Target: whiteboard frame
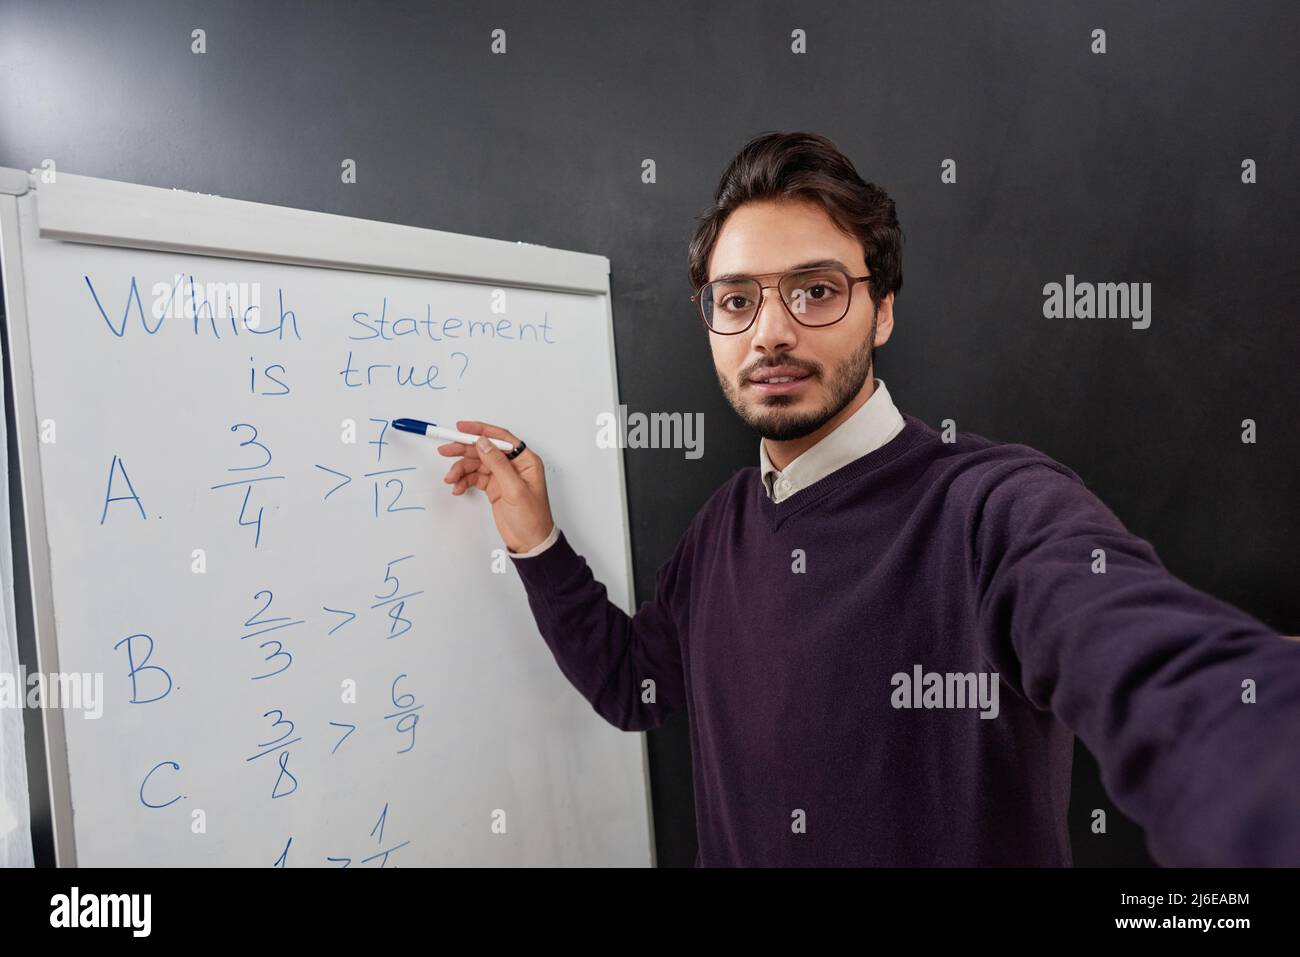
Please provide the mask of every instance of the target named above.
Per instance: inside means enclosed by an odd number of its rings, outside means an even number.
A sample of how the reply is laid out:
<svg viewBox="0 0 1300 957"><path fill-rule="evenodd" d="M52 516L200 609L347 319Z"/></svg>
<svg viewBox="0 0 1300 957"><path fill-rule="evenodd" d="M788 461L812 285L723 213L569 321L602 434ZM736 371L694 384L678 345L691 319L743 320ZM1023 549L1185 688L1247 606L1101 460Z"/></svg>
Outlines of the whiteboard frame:
<svg viewBox="0 0 1300 957"><path fill-rule="evenodd" d="M614 338L609 258L599 255L238 200L57 172L54 182L43 182L42 171L25 172L0 166L0 254L12 371L13 400L23 502L23 531L30 572L30 594L39 669L58 672L58 654L28 326L27 294L18 217L20 202L34 192L39 237L43 239L243 260L604 296L607 323L605 328L615 404L620 398ZM76 867L67 742L62 708L41 708L56 866ZM624 575L629 615L636 609L624 456L619 450L618 477L624 536ZM643 731L638 733L651 867L657 865L647 737Z"/></svg>
<svg viewBox="0 0 1300 957"><path fill-rule="evenodd" d="M9 354L12 366L8 387L12 390L18 462L9 465L18 468L23 501L22 539L27 553L29 604L39 671L58 671L58 649L54 637L54 616L44 498L32 383L25 274L18 219L19 199L30 191L33 179L20 171L0 167L0 253ZM43 797L48 803L56 865L76 866L66 738L62 709L41 707L40 714L48 794ZM15 588L15 603L21 600Z"/></svg>

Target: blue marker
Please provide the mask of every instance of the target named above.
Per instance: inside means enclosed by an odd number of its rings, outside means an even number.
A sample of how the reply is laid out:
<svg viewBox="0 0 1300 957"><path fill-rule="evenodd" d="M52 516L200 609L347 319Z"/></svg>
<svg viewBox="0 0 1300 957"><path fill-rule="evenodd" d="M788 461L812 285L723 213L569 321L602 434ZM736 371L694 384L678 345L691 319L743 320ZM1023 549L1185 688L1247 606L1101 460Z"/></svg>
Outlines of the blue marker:
<svg viewBox="0 0 1300 957"><path fill-rule="evenodd" d="M453 429L438 426L436 423L410 418L392 419L392 426L399 430L474 446L480 437ZM498 448L506 452L516 452L515 446L504 440L491 437L490 441ZM521 441L519 450L522 451L523 445Z"/></svg>

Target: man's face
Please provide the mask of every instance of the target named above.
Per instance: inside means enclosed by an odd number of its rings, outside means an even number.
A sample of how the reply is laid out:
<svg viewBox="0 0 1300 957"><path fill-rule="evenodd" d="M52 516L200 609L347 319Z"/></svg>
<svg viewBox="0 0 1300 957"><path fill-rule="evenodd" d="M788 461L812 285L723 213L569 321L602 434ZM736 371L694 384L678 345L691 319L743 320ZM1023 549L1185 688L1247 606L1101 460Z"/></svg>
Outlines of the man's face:
<svg viewBox="0 0 1300 957"><path fill-rule="evenodd" d="M765 289L757 317L747 331L734 335L709 334L716 373L726 397L743 421L767 439L783 442L808 436L837 419L864 388L870 374L873 348L886 342L892 330L892 292L876 310L865 282L854 285L849 313L834 325L812 328L797 323L779 297L777 274L810 262L837 260L855 277L869 274L861 241L842 232L820 206L807 200L753 202L737 209L727 218L708 261L708 279L731 274L761 276ZM774 377L794 379L787 382L762 381Z"/></svg>

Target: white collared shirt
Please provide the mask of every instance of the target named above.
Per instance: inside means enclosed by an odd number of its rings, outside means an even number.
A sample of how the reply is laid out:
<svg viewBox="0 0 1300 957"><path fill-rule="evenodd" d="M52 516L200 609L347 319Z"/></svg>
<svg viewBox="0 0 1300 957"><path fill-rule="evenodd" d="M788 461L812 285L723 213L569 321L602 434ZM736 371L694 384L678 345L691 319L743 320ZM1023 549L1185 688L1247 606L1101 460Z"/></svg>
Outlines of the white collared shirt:
<svg viewBox="0 0 1300 957"><path fill-rule="evenodd" d="M888 443L904 428L904 420L892 400L883 380L874 378L875 390L865 403L831 432L788 464L784 470L777 470L769 458L765 445L766 440L760 440L759 466L764 485L770 499L778 503L851 462Z"/></svg>

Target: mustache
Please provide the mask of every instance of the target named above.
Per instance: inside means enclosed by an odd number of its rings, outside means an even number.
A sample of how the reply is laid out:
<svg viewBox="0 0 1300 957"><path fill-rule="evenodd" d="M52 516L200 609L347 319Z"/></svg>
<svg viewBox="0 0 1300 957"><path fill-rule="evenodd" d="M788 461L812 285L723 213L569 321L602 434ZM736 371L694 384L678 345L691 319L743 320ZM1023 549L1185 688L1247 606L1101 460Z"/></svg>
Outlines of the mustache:
<svg viewBox="0 0 1300 957"><path fill-rule="evenodd" d="M753 374L760 369L779 367L794 367L812 376L820 376L822 369L820 364L810 361L787 356L764 359L758 361L741 371L738 379L742 384L750 380Z"/></svg>

